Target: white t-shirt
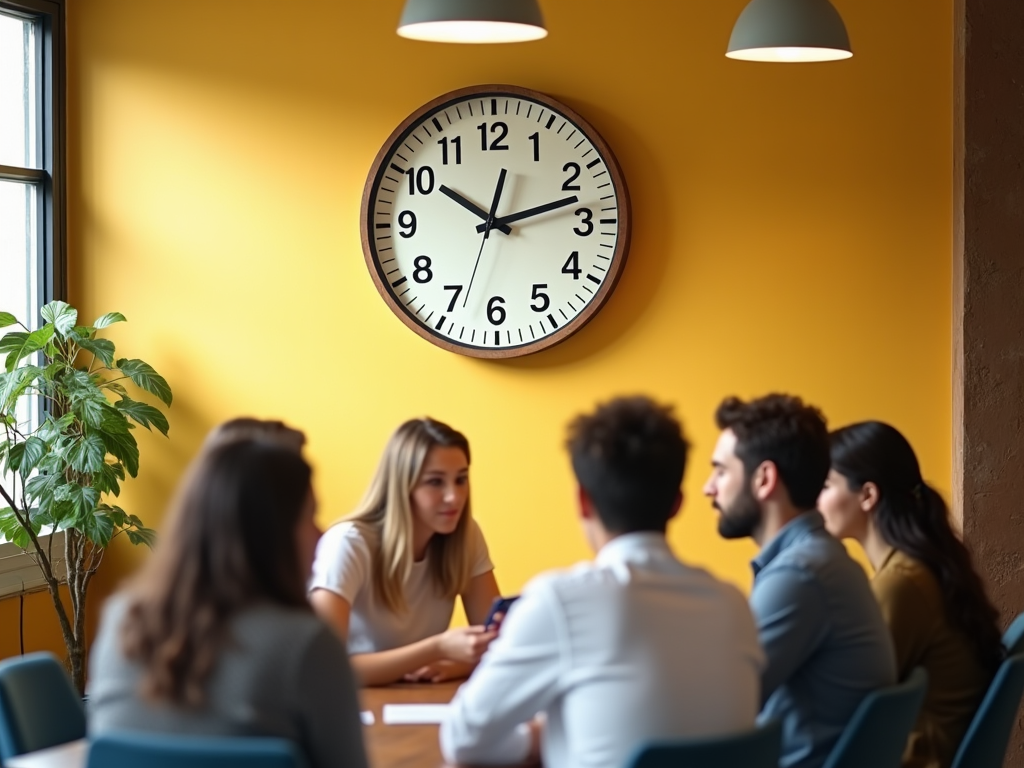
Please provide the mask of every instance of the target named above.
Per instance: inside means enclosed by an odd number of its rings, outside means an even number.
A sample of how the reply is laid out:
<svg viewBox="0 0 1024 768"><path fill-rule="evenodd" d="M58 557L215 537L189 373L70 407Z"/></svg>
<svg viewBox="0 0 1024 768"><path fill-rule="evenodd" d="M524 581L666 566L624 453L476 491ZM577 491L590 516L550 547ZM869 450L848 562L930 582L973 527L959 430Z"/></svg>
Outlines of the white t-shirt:
<svg viewBox="0 0 1024 768"><path fill-rule="evenodd" d="M376 597L372 577L372 552L376 550L376 532L369 526L352 522L340 522L328 529L318 543L309 590L325 589L345 599L351 607L347 647L350 654L377 652L407 645L448 630L454 607L454 597L445 597L437 593L430 574L429 555L419 562L414 562L404 593L407 609L401 613L394 613ZM494 569L482 532L475 520L471 520L468 535L472 578Z"/></svg>

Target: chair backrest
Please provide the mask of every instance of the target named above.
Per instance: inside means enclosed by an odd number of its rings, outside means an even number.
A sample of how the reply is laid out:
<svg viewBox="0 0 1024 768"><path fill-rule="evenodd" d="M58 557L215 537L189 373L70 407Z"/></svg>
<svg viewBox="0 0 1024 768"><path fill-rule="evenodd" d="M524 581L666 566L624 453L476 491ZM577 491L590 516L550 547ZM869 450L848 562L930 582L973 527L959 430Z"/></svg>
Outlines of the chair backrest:
<svg viewBox="0 0 1024 768"><path fill-rule="evenodd" d="M294 744L286 739L257 737L202 737L134 732L104 734L96 737L90 746L87 768L183 768L302 768L306 765Z"/></svg>
<svg viewBox="0 0 1024 768"><path fill-rule="evenodd" d="M747 732L728 736L653 743L640 748L630 764L631 768L715 768L734 766L738 768L778 768L781 751L781 725L774 721Z"/></svg>
<svg viewBox="0 0 1024 768"><path fill-rule="evenodd" d="M86 737L86 724L83 704L66 671L56 657L48 653L35 653L0 661L0 761L22 754L54 746Z"/></svg>
<svg viewBox="0 0 1024 768"><path fill-rule="evenodd" d="M1012 656L1024 653L1024 612L1014 620L1003 635L1003 644L1007 651L1007 656Z"/></svg>
<svg viewBox="0 0 1024 768"><path fill-rule="evenodd" d="M916 667L904 682L872 692L863 700L830 753L823 768L898 768L911 731L917 719L926 692L928 676L923 668Z"/></svg>
<svg viewBox="0 0 1024 768"><path fill-rule="evenodd" d="M951 768L1002 768L1009 739L1024 692L1024 652L1005 659L997 672L965 735L955 756Z"/></svg>

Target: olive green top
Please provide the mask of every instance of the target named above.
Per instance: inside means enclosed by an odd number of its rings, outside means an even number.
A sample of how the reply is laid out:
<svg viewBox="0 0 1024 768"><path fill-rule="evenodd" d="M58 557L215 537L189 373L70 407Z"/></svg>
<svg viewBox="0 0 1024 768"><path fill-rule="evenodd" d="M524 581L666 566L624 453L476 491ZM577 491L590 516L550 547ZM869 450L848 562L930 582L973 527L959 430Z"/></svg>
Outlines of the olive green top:
<svg viewBox="0 0 1024 768"><path fill-rule="evenodd" d="M948 621L941 588L935 575L926 565L898 550L893 550L877 571L872 581L872 588L893 637L899 676L902 681L915 666L921 666L929 673L928 689L921 713L910 739L903 761L904 768L948 768L990 681L990 676L977 661L974 652L965 635Z"/></svg>

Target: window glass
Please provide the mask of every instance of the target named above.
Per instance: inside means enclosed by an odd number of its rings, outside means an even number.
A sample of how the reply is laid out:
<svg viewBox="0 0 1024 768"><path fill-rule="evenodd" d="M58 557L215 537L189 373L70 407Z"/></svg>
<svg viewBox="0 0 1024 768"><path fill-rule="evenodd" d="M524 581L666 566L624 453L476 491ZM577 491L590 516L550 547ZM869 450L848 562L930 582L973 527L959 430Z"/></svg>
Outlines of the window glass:
<svg viewBox="0 0 1024 768"><path fill-rule="evenodd" d="M19 167L40 168L37 149L39 144L37 120L39 94L37 64L37 23L0 12L0 164Z"/></svg>

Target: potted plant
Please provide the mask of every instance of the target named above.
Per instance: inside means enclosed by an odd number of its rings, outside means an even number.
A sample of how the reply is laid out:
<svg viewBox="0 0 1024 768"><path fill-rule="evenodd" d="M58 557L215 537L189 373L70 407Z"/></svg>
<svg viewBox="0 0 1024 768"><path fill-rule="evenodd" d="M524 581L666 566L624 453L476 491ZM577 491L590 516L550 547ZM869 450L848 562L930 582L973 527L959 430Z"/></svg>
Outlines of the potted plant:
<svg viewBox="0 0 1024 768"><path fill-rule="evenodd" d="M40 568L52 600L67 649L67 659L74 685L83 692L85 679L85 610L87 589L111 540L123 534L134 544L152 545L154 533L136 516L111 503L126 476L137 477L140 451L132 432L138 425L167 434L170 425L160 409L132 398L123 384L130 382L169 406L173 395L167 381L141 359L116 358L113 341L98 337L101 330L126 318L118 312L105 314L89 326L78 325L78 311L63 301L54 301L41 308L44 325L32 331L9 313L0 312L0 328L9 328L0 339L0 356L6 355L0 386L0 533L27 553ZM39 419L27 420L32 400L41 405ZM55 552L53 533L64 531L64 545ZM60 585L67 585L70 606L61 598ZM64 574L57 567L63 559Z"/></svg>

